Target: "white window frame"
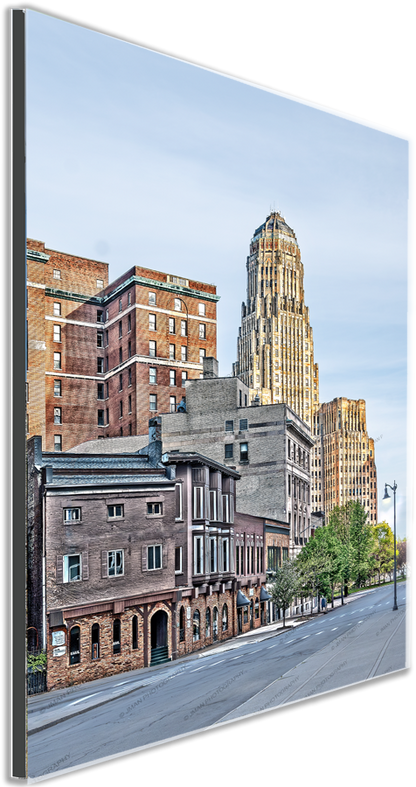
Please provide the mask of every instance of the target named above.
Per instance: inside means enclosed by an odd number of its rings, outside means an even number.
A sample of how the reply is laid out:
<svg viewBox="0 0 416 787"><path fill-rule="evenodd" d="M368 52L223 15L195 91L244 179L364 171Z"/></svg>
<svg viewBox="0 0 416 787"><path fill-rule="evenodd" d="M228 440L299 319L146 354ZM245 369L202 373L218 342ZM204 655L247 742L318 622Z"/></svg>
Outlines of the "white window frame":
<svg viewBox="0 0 416 787"><path fill-rule="evenodd" d="M169 334L172 335L176 335L176 331L175 318L169 317Z"/></svg>
<svg viewBox="0 0 416 787"><path fill-rule="evenodd" d="M181 521L183 518L183 487L181 483L177 483L176 485L175 483L175 492L178 487L179 489L179 516L175 517L175 521Z"/></svg>
<svg viewBox="0 0 416 787"><path fill-rule="evenodd" d="M147 570L153 571L154 570L158 570L162 569L163 565L162 548L162 544L154 544L156 545L151 545L147 547ZM160 565L155 566L156 560L156 550L159 549L160 551L159 553ZM149 560L149 555L153 554L152 561ZM150 562L154 562L152 567L149 566Z"/></svg>
<svg viewBox="0 0 416 787"><path fill-rule="evenodd" d="M54 302L53 307L53 315L56 316L61 316L61 303L58 302Z"/></svg>
<svg viewBox="0 0 416 787"><path fill-rule="evenodd" d="M202 363L203 363L203 359L206 358L206 351L204 348L200 348L199 351L199 362Z"/></svg>
<svg viewBox="0 0 416 787"><path fill-rule="evenodd" d="M169 409L170 413L175 413L176 411L176 396L170 396L169 399Z"/></svg>
<svg viewBox="0 0 416 787"><path fill-rule="evenodd" d="M54 397L62 397L62 384L60 380L54 380ZM57 393L57 391L59 388L59 393Z"/></svg>
<svg viewBox="0 0 416 787"><path fill-rule="evenodd" d="M118 519L123 519L124 517L124 504L111 504L107 505L107 515L109 520ZM117 508L121 508L121 513L119 514L116 513ZM110 509L113 509L113 513L111 513Z"/></svg>
<svg viewBox="0 0 416 787"><path fill-rule="evenodd" d="M176 370L170 370L169 373L169 385L172 387L176 387Z"/></svg>
<svg viewBox="0 0 416 787"><path fill-rule="evenodd" d="M204 323L200 323L199 326L199 339L201 339L205 340L206 338L206 324Z"/></svg>
<svg viewBox="0 0 416 787"><path fill-rule="evenodd" d="M148 297L148 301L149 305L156 305L156 293L152 292L149 292Z"/></svg>
<svg viewBox="0 0 416 787"><path fill-rule="evenodd" d="M175 298L174 301L174 307L175 311L182 311L182 307L181 300Z"/></svg>
<svg viewBox="0 0 416 787"><path fill-rule="evenodd" d="M73 582L82 581L82 560L81 553L78 553L70 555L63 555L63 583L68 583ZM78 574L76 578L70 578L70 573L71 569L75 569L77 564L79 567ZM71 567L69 565L69 558L78 558L78 563Z"/></svg>
<svg viewBox="0 0 416 787"><path fill-rule="evenodd" d="M230 570L230 559L229 542L229 538L222 538L222 571L227 572Z"/></svg>
<svg viewBox="0 0 416 787"><path fill-rule="evenodd" d="M210 537L210 573L217 573L218 569L218 546L216 537ZM214 568L212 568L212 557L214 557Z"/></svg>
<svg viewBox="0 0 416 787"><path fill-rule="evenodd" d="M194 486L193 501L193 519L204 519L204 486Z"/></svg>
<svg viewBox="0 0 416 787"><path fill-rule="evenodd" d="M187 321L185 320L181 320L181 336L183 337L187 337Z"/></svg>
<svg viewBox="0 0 416 787"><path fill-rule="evenodd" d="M124 576L124 552L123 548L118 550L109 550L107 553L107 576L111 577ZM117 555L121 555L121 560L119 566L117 566ZM114 566L110 567L110 561L113 561L113 565ZM111 568L114 568L114 573L111 573ZM121 564L121 570L119 569Z"/></svg>
<svg viewBox="0 0 416 787"><path fill-rule="evenodd" d="M53 278L56 279L61 279L61 270L59 269L53 269Z"/></svg>
<svg viewBox="0 0 416 787"><path fill-rule="evenodd" d="M188 358L187 347L186 345L182 345L181 348L181 361L183 362L187 362Z"/></svg>
<svg viewBox="0 0 416 787"><path fill-rule="evenodd" d="M149 343L149 357L156 357L156 341L152 340L150 340Z"/></svg>
<svg viewBox="0 0 416 787"><path fill-rule="evenodd" d="M65 523L72 522L82 522L82 511L81 507L70 507L63 509L63 519Z"/></svg>
<svg viewBox="0 0 416 787"><path fill-rule="evenodd" d="M61 370L61 353L59 352L54 352L54 370Z"/></svg>
<svg viewBox="0 0 416 787"><path fill-rule="evenodd" d="M155 394L150 394L149 397L149 410L153 412L157 412L157 395Z"/></svg>
<svg viewBox="0 0 416 787"><path fill-rule="evenodd" d="M156 331L156 314L150 313L149 314L149 330L154 331Z"/></svg>
<svg viewBox="0 0 416 787"><path fill-rule="evenodd" d="M222 499L222 504L223 522L228 523L230 522L230 506L229 495L221 495ZM225 510L225 517L224 514L224 508Z"/></svg>
<svg viewBox="0 0 416 787"><path fill-rule="evenodd" d="M182 551L182 546L178 546L180 547L175 547L175 574L182 574L183 572ZM180 565L178 570L176 567L176 552L177 548L179 551L179 563Z"/></svg>
<svg viewBox="0 0 416 787"><path fill-rule="evenodd" d="M216 490L209 490L210 512L210 521L218 521L217 510L217 494Z"/></svg>
<svg viewBox="0 0 416 787"><path fill-rule="evenodd" d="M54 407L54 424L61 425L62 423L62 408L60 407Z"/></svg>
<svg viewBox="0 0 416 787"><path fill-rule="evenodd" d="M154 367L149 367L149 384L154 385L158 384L157 383L157 369Z"/></svg>
<svg viewBox="0 0 416 787"><path fill-rule="evenodd" d="M54 438L54 451L62 451L62 435L56 435L55 433Z"/></svg>
<svg viewBox="0 0 416 787"><path fill-rule="evenodd" d="M162 516L163 514L163 503L160 501L157 501L153 502L147 502L147 516L158 517ZM157 511L156 508L160 508Z"/></svg>
<svg viewBox="0 0 416 787"><path fill-rule="evenodd" d="M96 281L96 285L97 289L103 289L104 285L104 281L101 279L97 279Z"/></svg>
<svg viewBox="0 0 416 787"><path fill-rule="evenodd" d="M169 344L169 360L175 360L176 351L175 350L175 344Z"/></svg>
<svg viewBox="0 0 416 787"><path fill-rule="evenodd" d="M204 303L199 303L198 306L198 312L199 316L206 316L206 307Z"/></svg>
<svg viewBox="0 0 416 787"><path fill-rule="evenodd" d="M194 575L203 574L204 572L204 536L200 535L196 535L194 538ZM197 545L199 545L199 563L198 560L198 549Z"/></svg>

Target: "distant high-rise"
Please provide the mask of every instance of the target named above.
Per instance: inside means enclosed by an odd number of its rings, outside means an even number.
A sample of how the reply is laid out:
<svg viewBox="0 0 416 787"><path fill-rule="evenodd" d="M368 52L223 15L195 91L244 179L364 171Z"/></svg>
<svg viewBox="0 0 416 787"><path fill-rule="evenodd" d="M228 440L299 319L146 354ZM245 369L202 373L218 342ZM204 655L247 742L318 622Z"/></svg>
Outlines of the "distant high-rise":
<svg viewBox="0 0 416 787"><path fill-rule="evenodd" d="M255 230L250 246L250 254L247 260L247 300L242 305L242 322L238 338L238 359L234 366L234 372L246 385L255 390L262 404L285 403L311 427L314 412L319 404L319 381L318 366L314 361L313 333L309 321L309 310L304 301L303 277L304 273L299 247L294 232L279 213L273 211L261 226Z"/></svg>
<svg viewBox="0 0 416 787"><path fill-rule="evenodd" d="M328 403L323 403L313 418L312 432L315 437L315 446L311 464L312 511L324 511L327 517L335 506L342 506L350 500L362 503L372 525L377 523L377 474L375 460L374 440L368 436L366 424L366 405L364 400L351 400L340 396Z"/></svg>

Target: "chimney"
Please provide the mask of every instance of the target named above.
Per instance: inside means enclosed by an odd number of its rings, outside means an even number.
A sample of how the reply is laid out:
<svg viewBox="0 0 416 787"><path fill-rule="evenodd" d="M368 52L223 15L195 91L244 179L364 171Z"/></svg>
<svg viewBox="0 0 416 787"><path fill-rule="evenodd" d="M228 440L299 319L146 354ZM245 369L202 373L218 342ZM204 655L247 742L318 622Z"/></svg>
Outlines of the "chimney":
<svg viewBox="0 0 416 787"><path fill-rule="evenodd" d="M161 417L157 416L149 420L149 441L148 450L149 462L154 465L156 465L160 462L162 454L162 443L161 434L162 430Z"/></svg>
<svg viewBox="0 0 416 787"><path fill-rule="evenodd" d="M218 360L213 357L203 357L203 378L206 379L218 378L219 367Z"/></svg>

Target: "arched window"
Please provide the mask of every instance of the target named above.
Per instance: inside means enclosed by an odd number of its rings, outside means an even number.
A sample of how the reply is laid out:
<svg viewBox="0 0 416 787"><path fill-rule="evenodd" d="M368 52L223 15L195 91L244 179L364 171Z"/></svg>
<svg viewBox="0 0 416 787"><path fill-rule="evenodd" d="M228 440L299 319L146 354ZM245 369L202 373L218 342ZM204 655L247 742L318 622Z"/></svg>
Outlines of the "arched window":
<svg viewBox="0 0 416 787"><path fill-rule="evenodd" d="M138 647L138 618L135 614L132 619L132 649L137 649Z"/></svg>
<svg viewBox="0 0 416 787"><path fill-rule="evenodd" d="M228 627L228 608L226 604L223 605L222 614L222 632L227 631Z"/></svg>
<svg viewBox="0 0 416 787"><path fill-rule="evenodd" d="M256 597L255 602L255 618L258 619L259 617L259 601L258 597Z"/></svg>
<svg viewBox="0 0 416 787"><path fill-rule="evenodd" d="M206 629L205 634L206 638L209 638L211 634L211 612L209 606L206 611Z"/></svg>
<svg viewBox="0 0 416 787"><path fill-rule="evenodd" d="M119 619L115 619L113 625L113 654L117 654L121 652L121 624Z"/></svg>
<svg viewBox="0 0 416 787"><path fill-rule="evenodd" d="M70 665L80 663L80 630L79 626L74 626L70 632Z"/></svg>
<svg viewBox="0 0 416 787"><path fill-rule="evenodd" d="M185 641L185 611L183 605L180 610L179 622L180 636L179 638L181 643Z"/></svg>
<svg viewBox="0 0 416 787"><path fill-rule="evenodd" d="M197 609L194 613L193 618L193 641L198 641L200 638L200 613Z"/></svg>
<svg viewBox="0 0 416 787"><path fill-rule="evenodd" d="M218 608L215 606L213 609L213 638L214 642L217 641L218 633Z"/></svg>
<svg viewBox="0 0 416 787"><path fill-rule="evenodd" d="M98 659L100 655L99 648L99 624L95 623L92 627L91 634L91 657L94 661L94 659Z"/></svg>

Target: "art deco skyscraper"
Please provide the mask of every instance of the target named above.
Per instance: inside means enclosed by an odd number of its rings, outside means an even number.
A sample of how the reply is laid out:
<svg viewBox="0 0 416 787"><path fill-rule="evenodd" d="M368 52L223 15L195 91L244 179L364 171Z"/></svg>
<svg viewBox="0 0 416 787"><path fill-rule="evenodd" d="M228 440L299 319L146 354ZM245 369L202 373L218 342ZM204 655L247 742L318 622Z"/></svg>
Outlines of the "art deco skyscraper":
<svg viewBox="0 0 416 787"><path fill-rule="evenodd" d="M312 497L311 506L313 511L325 511L326 518L335 506L342 506L350 500L362 503L371 524L377 524L377 472L376 468L374 440L368 436L366 421L366 404L364 400L352 400L341 396L328 403L323 403L313 417L312 433L315 438L314 455L311 455L311 481Z"/></svg>
<svg viewBox="0 0 416 787"><path fill-rule="evenodd" d="M242 321L238 339L238 359L234 366L234 374L239 376L248 386L256 391L262 404L285 403L311 427L313 414L319 404L319 383L318 366L314 361L313 333L309 321L309 310L304 301L303 277L304 273L300 252L295 233L278 212L272 212L263 224L255 230L250 246L250 254L247 259L247 300L242 305Z"/></svg>

